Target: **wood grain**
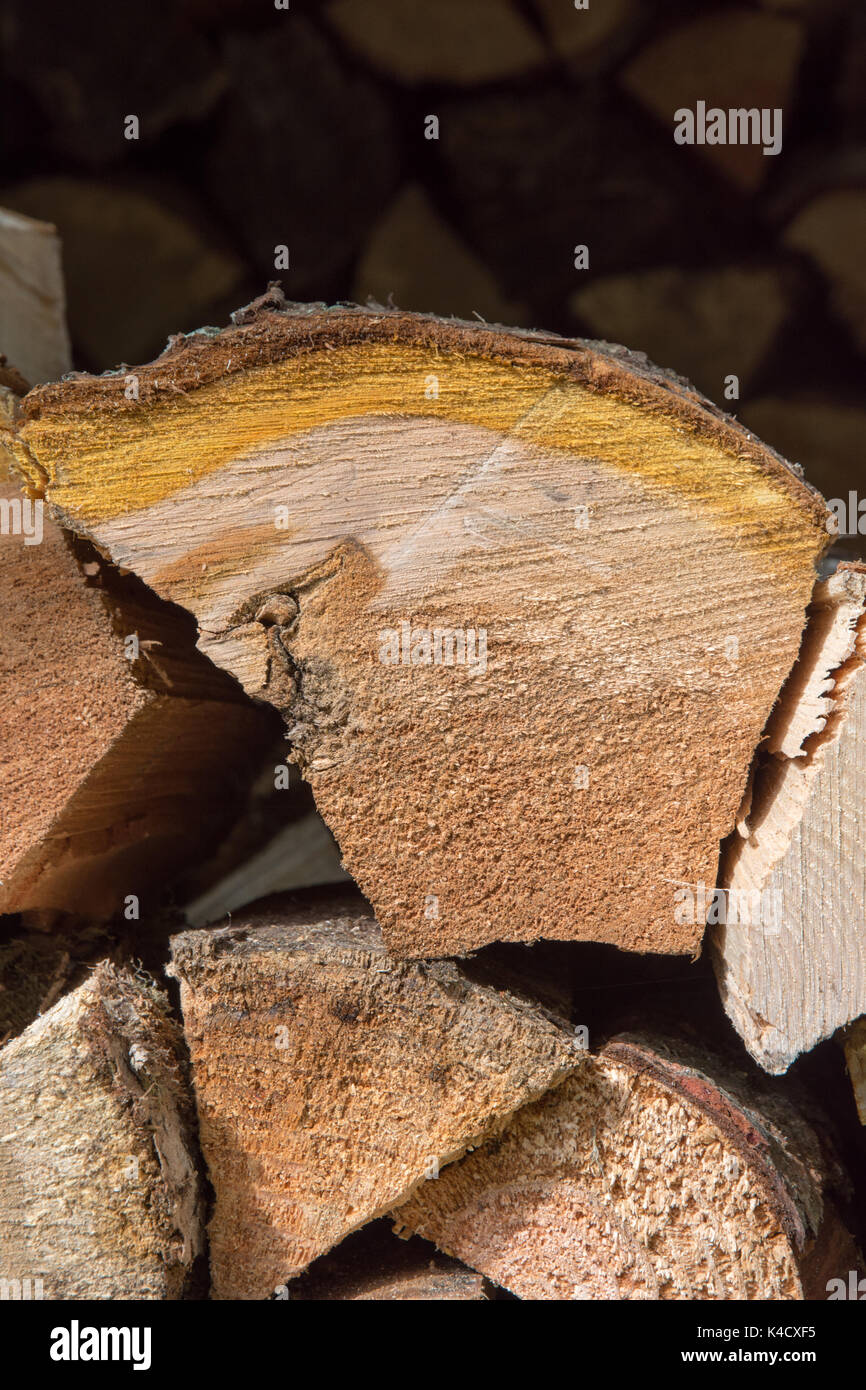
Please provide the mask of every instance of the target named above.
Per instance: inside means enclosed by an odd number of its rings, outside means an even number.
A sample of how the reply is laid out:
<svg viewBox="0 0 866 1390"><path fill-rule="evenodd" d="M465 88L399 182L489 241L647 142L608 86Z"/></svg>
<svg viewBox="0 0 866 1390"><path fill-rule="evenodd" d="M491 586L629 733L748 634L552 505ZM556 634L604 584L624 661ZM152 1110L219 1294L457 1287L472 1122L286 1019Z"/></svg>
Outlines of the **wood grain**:
<svg viewBox="0 0 866 1390"><path fill-rule="evenodd" d="M147 978L102 963L85 984L66 996L0 1052L0 1280L41 1280L44 1299L180 1299L203 1248L203 1203L191 1127L192 1116L181 1063L179 1030L169 1015L165 997Z"/></svg>
<svg viewBox="0 0 866 1390"><path fill-rule="evenodd" d="M773 714L737 834L725 851L721 882L727 893L726 921L713 928L709 937L725 1009L755 1059L770 1072L783 1073L796 1057L866 1011L866 859L864 855L866 786L866 567L845 564L816 590L800 658Z"/></svg>
<svg viewBox="0 0 866 1390"><path fill-rule="evenodd" d="M398 1230L420 1234L525 1300L654 1300L799 1299L826 1296L826 1281L857 1255L824 1188L834 1170L825 1162L815 1133L790 1104L749 1087L727 1065L709 1053L639 1035L621 1035L585 1062L563 1085L521 1111L498 1138L483 1145L419 1190L394 1216Z"/></svg>
<svg viewBox="0 0 866 1390"><path fill-rule="evenodd" d="M64 519L198 620L202 651L285 716L294 752L350 872L373 903L392 948L416 957L460 953L496 939L589 938L638 950L695 951L703 924L676 921L673 882L715 881L719 843L733 826L754 747L797 650L818 556L828 542L823 503L792 469L686 387L621 350L392 312L291 307L275 293L237 315L233 328L180 338L155 364L137 370L139 401L126 400L122 377L82 378L28 396L13 446L18 465ZM457 638L478 642L485 633L486 658L460 662ZM386 639L401 633L399 660ZM435 631L452 638L435 653Z"/></svg>
<svg viewBox="0 0 866 1390"><path fill-rule="evenodd" d="M402 963L389 958L376 923L355 893L303 906L278 899L251 913L237 914L231 928L185 933L173 939L171 974L180 980L185 1032L191 1053L202 1149L216 1197L209 1230L213 1296L218 1299L263 1299L356 1229L400 1202L429 1175L499 1128L519 1106L561 1080L579 1056L571 1032L528 1003L474 982L452 963Z"/></svg>

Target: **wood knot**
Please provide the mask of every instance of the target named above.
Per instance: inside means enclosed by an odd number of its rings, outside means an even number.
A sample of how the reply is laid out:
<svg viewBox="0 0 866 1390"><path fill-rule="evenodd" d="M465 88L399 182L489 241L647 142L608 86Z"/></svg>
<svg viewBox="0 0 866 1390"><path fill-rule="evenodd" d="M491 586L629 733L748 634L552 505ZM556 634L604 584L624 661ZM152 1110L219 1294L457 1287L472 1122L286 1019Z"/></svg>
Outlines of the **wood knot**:
<svg viewBox="0 0 866 1390"><path fill-rule="evenodd" d="M299 612L299 605L294 598L286 594L276 594L269 597L262 605L255 614L256 621L266 626L288 627L293 623Z"/></svg>

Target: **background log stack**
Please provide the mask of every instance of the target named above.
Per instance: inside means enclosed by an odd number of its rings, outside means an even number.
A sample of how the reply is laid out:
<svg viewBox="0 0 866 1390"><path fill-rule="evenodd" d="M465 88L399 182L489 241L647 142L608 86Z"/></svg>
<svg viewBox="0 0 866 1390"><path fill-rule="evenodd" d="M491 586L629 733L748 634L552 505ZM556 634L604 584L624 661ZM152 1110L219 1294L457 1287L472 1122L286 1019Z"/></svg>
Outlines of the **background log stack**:
<svg viewBox="0 0 866 1390"><path fill-rule="evenodd" d="M861 217L863 115L855 73L865 44L852 7L621 5L578 12L553 0L443 6L433 35L427 7L333 0L303 15L188 2L156 24L133 9L110 19L130 57L130 79L100 80L108 59L76 30L36 32L26 6L2 34L12 80L0 102L19 111L0 182L0 389L3 796L0 850L0 1277L5 1297L221 1300L812 1300L862 1266L866 1233L863 667L866 601L858 517L862 274L848 242ZM784 107L785 151L673 145L668 108L696 101Z"/></svg>

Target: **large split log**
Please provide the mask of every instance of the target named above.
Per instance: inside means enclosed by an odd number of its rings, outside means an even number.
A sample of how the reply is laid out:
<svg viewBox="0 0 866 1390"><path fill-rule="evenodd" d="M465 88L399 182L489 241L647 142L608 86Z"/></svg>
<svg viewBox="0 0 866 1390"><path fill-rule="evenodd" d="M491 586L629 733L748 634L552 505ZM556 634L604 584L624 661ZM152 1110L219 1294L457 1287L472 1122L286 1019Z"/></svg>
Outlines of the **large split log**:
<svg viewBox="0 0 866 1390"><path fill-rule="evenodd" d="M30 1296L52 1299L159 1299L183 1297L195 1275L194 1264L203 1251L202 1196L191 1134L191 1107L184 1079L179 1030L169 1016L165 996L146 978L102 963L88 981L58 1003L0 1051L0 1269L4 1297L18 1297L26 1280Z"/></svg>
<svg viewBox="0 0 866 1390"><path fill-rule="evenodd" d="M294 753L353 876L373 903L392 950L421 956L456 954L496 939L589 938L644 951L693 952L704 924L676 919L674 882L715 882L719 842L733 827L755 745L796 654L819 555L828 542L824 505L794 470L680 382L619 349L392 312L286 306L277 291L236 316L232 328L187 336L136 375L138 401L129 400L123 376L81 377L28 395L13 446L18 466L65 520L160 593L196 614L205 653L286 715Z"/></svg>
<svg viewBox="0 0 866 1390"><path fill-rule="evenodd" d="M209 1232L214 1298L266 1298L351 1232L396 1205L434 1172L501 1127L515 1110L562 1079L579 1055L569 1029L508 994L476 983L452 963L399 963L387 956L377 925L355 893L296 907L277 901L236 918L231 928L185 933L173 939L170 973L180 979L184 1027L191 1054L202 1148L216 1200Z"/></svg>
<svg viewBox="0 0 866 1390"><path fill-rule="evenodd" d="M816 589L801 655L771 718L737 831L724 852L720 882L724 892L710 937L724 1007L753 1057L772 1073L784 1072L799 1054L866 1012L866 677L866 566L843 565Z"/></svg>
<svg viewBox="0 0 866 1390"><path fill-rule="evenodd" d="M791 1104L770 1093L760 1094L729 1068L705 1055L640 1035L620 1035L597 1056L589 1055L563 1085L521 1111L502 1134L444 1171L394 1213L398 1229L420 1234L523 1299L793 1299L826 1297L827 1280L857 1265L856 1249L839 1216L830 1188L839 1177L833 1160L824 1156L815 1132Z"/></svg>

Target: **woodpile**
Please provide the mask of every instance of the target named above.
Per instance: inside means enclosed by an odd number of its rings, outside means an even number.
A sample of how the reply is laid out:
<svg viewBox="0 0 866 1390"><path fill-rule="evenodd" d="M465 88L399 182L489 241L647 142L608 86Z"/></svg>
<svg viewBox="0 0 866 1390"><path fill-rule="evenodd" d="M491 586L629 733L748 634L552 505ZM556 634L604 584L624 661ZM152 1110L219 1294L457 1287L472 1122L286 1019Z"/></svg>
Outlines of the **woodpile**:
<svg viewBox="0 0 866 1390"><path fill-rule="evenodd" d="M641 5L504 0L429 5L341 0L258 14L231 0L99 17L117 32L117 72L101 81L100 43L66 20L45 39L22 0L11 0L0 120L19 105L0 217L0 1300L811 1302L858 1283L866 1236L866 515L850 459L862 440L863 273L852 234L864 219L863 25L791 0L671 9L654 27ZM673 139L676 108L784 110L785 160L755 144ZM819 81L850 147L826 160L807 89Z"/></svg>
<svg viewBox="0 0 866 1390"><path fill-rule="evenodd" d="M826 506L797 473L688 387L622 350L388 311L293 306L274 288L219 333L179 337L123 391L128 375L71 377L10 400L3 441L15 474L80 540L54 527L37 554L63 573L83 711L91 708L84 673L98 671L102 696L77 759L89 776L80 792L53 773L58 805L22 796L4 889L9 907L109 919L137 882L200 858L210 810L227 807L206 757L264 755L265 701L283 716L291 752L371 909L352 886L230 909L273 890L315 816L301 814L245 872L190 904L203 928L174 935L167 975L178 982L189 1081L160 991L106 962L70 995L68 951L43 967L60 998L41 1012L1 1053L10 1121L30 1097L43 1048L59 1052L94 1102L80 1141L62 1105L51 1111L61 1132L37 1137L90 1163L85 1141L121 1086L129 1088L142 1137L117 1140L152 1175L134 1190L160 1218L144 1249L95 1266L89 1288L109 1297L183 1297L204 1235L188 1117L194 1099L202 1164L214 1192L208 1235L211 1298L300 1298L487 1298L487 1286L527 1299L809 1299L856 1250L842 1213L850 1194L832 1144L796 1093L779 1094L716 1052L663 1035L619 1033L592 1051L563 994L543 998L531 969L503 978L462 958L493 941L590 940L641 952L695 953L712 911L682 911L685 888L714 885L720 843L729 836L722 901L781 893L781 921L731 915L711 930L725 1006L757 1061L773 1072L866 1010L846 869L860 834L853 819L832 839L840 805L859 806L859 677L865 570L850 564L814 588L815 565L829 542ZM442 1252L397 1266L328 1255L384 1215ZM57 1297L70 1296L68 1265L83 1236L76 1223L55 1238L49 1210L23 1242L12 1278L37 1264ZM103 569L130 626L143 633L149 604L166 623L145 645L156 674L141 682L135 662L98 656L120 624L86 580ZM168 619L185 608L197 618L198 648L170 639ZM803 951L773 952L771 936L797 916ZM121 804L148 847L140 859L116 828ZM28 1199L9 1178L5 1198L13 1229ZM22 788L37 778L28 741L17 765ZM106 618L86 648L83 633L91 601ZM7 692L32 676L32 661L4 673ZM826 983L841 969L847 984L828 1013ZM85 1233L111 1245L111 1209ZM136 1075L149 1059L162 1070L140 1096ZM827 893L841 884L827 947ZM189 828L193 791L208 792ZM71 772L77 756L54 734ZM129 815L135 785L147 808Z"/></svg>

